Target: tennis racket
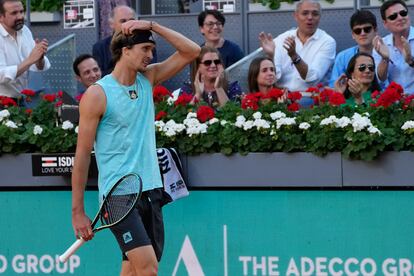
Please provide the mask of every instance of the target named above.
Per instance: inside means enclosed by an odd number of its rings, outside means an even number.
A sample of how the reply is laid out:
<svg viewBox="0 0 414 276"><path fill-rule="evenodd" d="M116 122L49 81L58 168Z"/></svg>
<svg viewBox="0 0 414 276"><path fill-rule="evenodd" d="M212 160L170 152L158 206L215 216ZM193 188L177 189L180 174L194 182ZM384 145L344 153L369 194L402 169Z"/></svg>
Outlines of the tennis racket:
<svg viewBox="0 0 414 276"><path fill-rule="evenodd" d="M136 174L131 173L122 177L111 189L103 201L99 210L91 224L92 229L94 233L99 231L116 225L123 221L134 208L142 193L142 179ZM61 262L66 262L85 242L82 238L78 238L62 255L58 256ZM101 225L97 225L99 221Z"/></svg>

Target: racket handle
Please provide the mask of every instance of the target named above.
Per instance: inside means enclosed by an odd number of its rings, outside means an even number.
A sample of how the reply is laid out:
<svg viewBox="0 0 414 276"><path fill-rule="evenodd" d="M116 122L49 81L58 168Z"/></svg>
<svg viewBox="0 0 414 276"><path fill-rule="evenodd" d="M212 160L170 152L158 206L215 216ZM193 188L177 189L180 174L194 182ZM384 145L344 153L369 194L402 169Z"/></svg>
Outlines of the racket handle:
<svg viewBox="0 0 414 276"><path fill-rule="evenodd" d="M59 257L59 261L64 263L65 262L69 259L69 257L73 255L85 242L82 238L78 239L61 255Z"/></svg>

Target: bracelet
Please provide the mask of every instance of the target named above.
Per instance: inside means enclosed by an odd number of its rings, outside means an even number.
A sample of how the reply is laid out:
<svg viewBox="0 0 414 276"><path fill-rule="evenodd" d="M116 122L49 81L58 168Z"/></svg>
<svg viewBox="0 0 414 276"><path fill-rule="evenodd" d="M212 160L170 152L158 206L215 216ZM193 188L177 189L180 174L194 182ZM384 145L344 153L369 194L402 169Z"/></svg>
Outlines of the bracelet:
<svg viewBox="0 0 414 276"><path fill-rule="evenodd" d="M295 57L292 61L293 64L295 65L299 64L302 60L302 59L298 54L297 57Z"/></svg>
<svg viewBox="0 0 414 276"><path fill-rule="evenodd" d="M409 62L406 63L411 67L414 67L414 59L412 56L411 59Z"/></svg>

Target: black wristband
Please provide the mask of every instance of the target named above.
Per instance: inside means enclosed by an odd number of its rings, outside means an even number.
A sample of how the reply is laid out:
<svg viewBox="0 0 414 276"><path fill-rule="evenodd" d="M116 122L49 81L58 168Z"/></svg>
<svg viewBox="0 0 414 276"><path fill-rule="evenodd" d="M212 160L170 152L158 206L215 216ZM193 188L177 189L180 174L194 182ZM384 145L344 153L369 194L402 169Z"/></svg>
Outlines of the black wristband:
<svg viewBox="0 0 414 276"><path fill-rule="evenodd" d="M302 60L300 56L298 54L292 61L293 64L295 65L299 64Z"/></svg>

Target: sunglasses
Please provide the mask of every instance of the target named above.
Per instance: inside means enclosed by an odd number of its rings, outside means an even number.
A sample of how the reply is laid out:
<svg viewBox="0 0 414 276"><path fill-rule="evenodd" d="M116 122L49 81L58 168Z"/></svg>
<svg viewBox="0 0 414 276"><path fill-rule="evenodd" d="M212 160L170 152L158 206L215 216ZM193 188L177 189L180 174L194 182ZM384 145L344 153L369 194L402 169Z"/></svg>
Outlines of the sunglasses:
<svg viewBox="0 0 414 276"><path fill-rule="evenodd" d="M215 22L208 22L204 23L204 25L211 29L212 28L216 25L219 29L221 27L224 25L219 21Z"/></svg>
<svg viewBox="0 0 414 276"><path fill-rule="evenodd" d="M406 17L408 15L408 11L406 10L402 10L398 12L392 14L387 17L388 20L393 21L397 19L398 15L398 14L402 17Z"/></svg>
<svg viewBox="0 0 414 276"><path fill-rule="evenodd" d="M367 68L370 72L374 72L374 65L372 64L360 64L358 67L359 72L365 72Z"/></svg>
<svg viewBox="0 0 414 276"><path fill-rule="evenodd" d="M220 59L217 59L213 60L206 60L200 63L208 67L209 66L213 63L216 65L217 65L221 64L221 60Z"/></svg>
<svg viewBox="0 0 414 276"><path fill-rule="evenodd" d="M352 30L356 35L360 35L362 32L362 31L366 34L370 33L372 31L373 27L371 26L365 26L367 27L357 28L356 28Z"/></svg>

